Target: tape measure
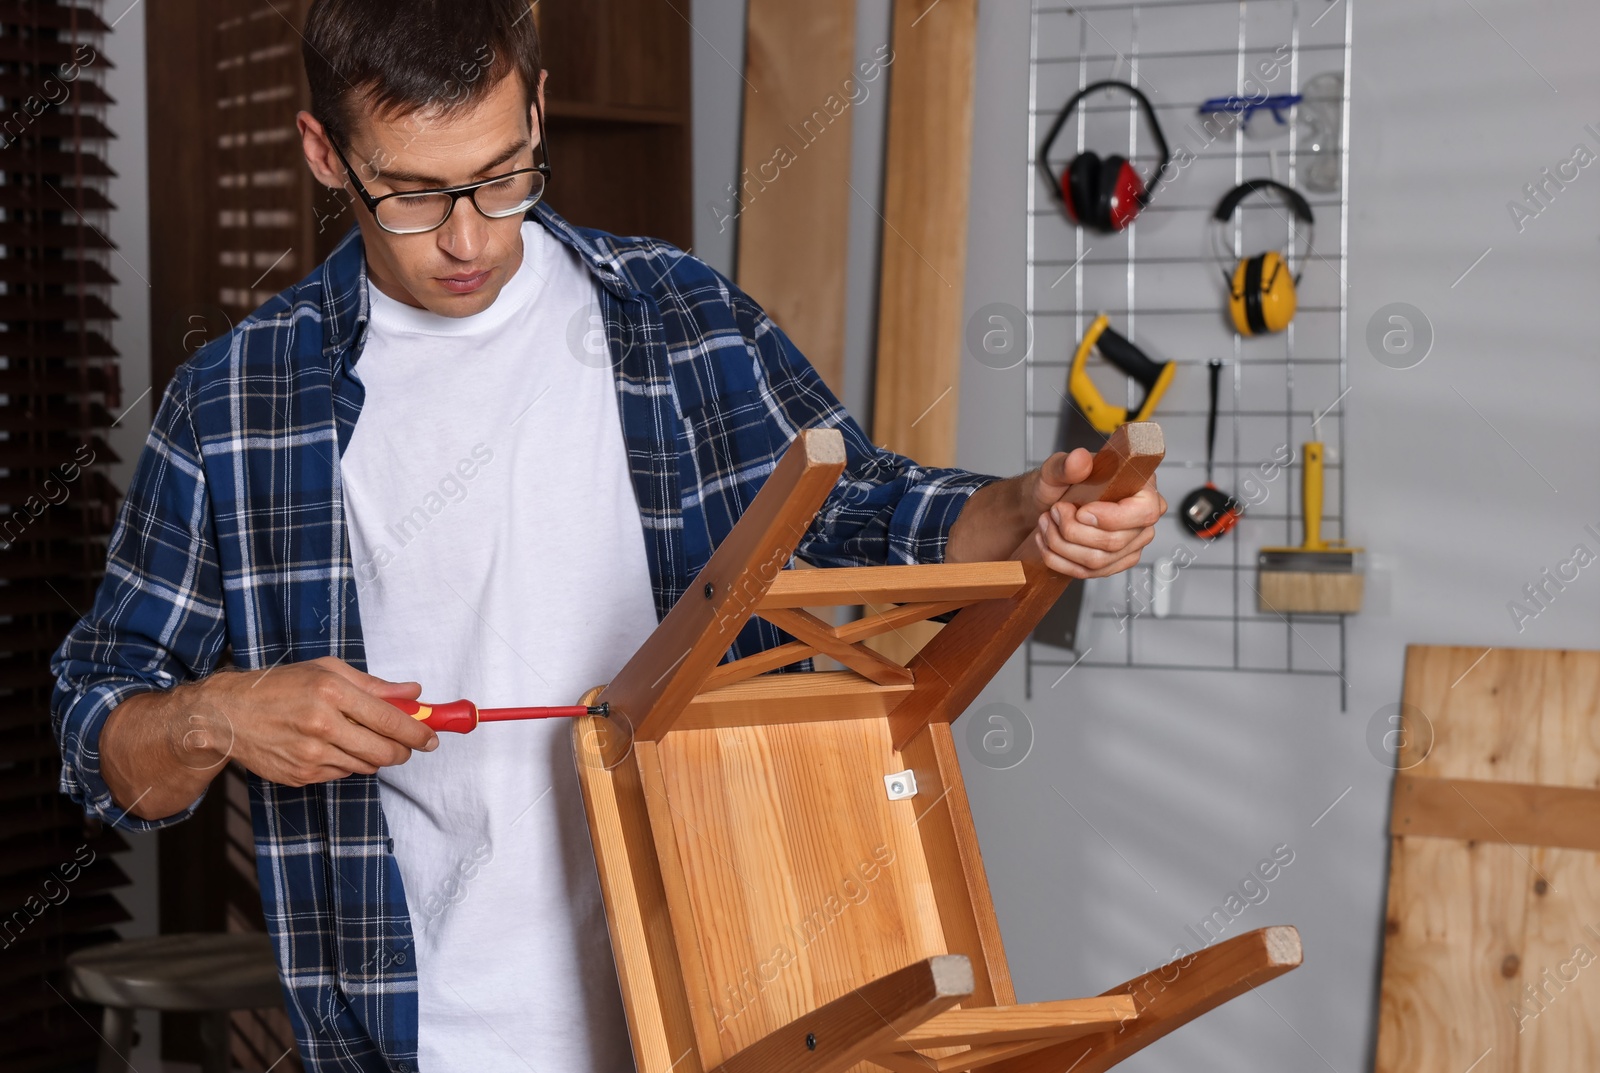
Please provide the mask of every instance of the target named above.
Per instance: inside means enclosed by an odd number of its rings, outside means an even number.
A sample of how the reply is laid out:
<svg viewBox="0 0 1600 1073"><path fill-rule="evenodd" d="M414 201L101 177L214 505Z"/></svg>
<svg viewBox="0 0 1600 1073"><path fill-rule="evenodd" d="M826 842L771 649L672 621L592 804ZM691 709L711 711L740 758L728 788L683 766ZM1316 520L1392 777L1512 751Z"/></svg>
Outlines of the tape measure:
<svg viewBox="0 0 1600 1073"><path fill-rule="evenodd" d="M1243 512L1243 505L1234 497L1220 490L1213 482L1214 444L1218 410L1219 380L1222 363L1219 359L1209 362L1209 400L1207 437L1206 484L1192 491L1183 499L1178 515L1185 527L1195 536L1205 540L1217 539L1233 529Z"/></svg>

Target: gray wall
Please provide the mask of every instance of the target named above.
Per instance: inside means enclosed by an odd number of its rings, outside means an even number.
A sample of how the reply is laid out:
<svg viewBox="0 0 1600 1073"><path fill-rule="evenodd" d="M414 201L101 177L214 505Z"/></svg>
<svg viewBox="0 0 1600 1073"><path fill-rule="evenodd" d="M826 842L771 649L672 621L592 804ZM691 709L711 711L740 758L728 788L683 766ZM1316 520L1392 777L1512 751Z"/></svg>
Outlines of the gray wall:
<svg viewBox="0 0 1600 1073"><path fill-rule="evenodd" d="M1506 606L1600 522L1600 433L1589 412L1600 392L1596 350L1600 169L1589 168L1519 233L1506 204L1583 142L1600 154L1600 77L1586 47L1600 36L1600 10L1579 0L1361 1L1356 11L1352 116L1351 339L1346 451L1349 534L1371 550L1369 610L1349 621L1349 710L1341 713L1335 682L1273 675L1080 670L1026 702L1020 660L1007 667L979 702L1004 701L1024 709L1036 734L1028 759L1005 772L967 762L967 781L1021 1001L1094 993L1159 961L1278 844L1293 847L1294 861L1234 928L1294 922L1306 942L1305 967L1155 1046L1125 1067L1131 1070L1364 1069L1371 1066L1383 911L1389 771L1366 748L1368 721L1399 697L1405 644L1446 643L1503 647L1600 647L1600 578L1585 574L1520 633ZM981 5L967 309L1000 300L1023 305L1028 4L991 0ZM959 454L963 465L993 473L1021 468L1022 377L967 362L963 371ZM737 170L739 75L698 44L696 76L697 200L702 215ZM849 405L864 417L877 218L854 215ZM1421 308L1436 334L1428 360L1406 371L1381 366L1365 348L1367 320L1392 301ZM741 30L738 0L696 0L695 24L737 66ZM857 113L858 154L881 156L881 130ZM726 269L733 245L710 242L703 222L701 254Z"/></svg>

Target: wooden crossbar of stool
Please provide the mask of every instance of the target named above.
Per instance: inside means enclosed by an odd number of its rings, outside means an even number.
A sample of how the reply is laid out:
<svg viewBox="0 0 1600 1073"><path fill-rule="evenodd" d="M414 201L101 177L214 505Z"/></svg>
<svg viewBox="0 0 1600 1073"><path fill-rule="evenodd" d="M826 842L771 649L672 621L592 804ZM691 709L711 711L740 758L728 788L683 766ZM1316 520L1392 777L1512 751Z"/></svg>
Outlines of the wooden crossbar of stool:
<svg viewBox="0 0 1600 1073"><path fill-rule="evenodd" d="M82 950L67 958L68 983L73 996L104 1006L101 1049L96 1073L120 1073L129 1068L135 1010L200 1013L204 1073L228 1073L228 1018L230 1011L282 1006L283 997L270 940L265 934L225 933L181 933L115 942Z"/></svg>

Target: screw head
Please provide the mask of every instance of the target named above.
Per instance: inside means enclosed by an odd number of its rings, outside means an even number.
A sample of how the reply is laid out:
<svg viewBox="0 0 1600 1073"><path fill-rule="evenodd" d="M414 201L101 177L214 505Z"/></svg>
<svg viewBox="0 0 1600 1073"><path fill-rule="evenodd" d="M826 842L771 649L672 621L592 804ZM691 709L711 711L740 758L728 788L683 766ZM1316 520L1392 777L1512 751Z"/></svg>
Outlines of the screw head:
<svg viewBox="0 0 1600 1073"><path fill-rule="evenodd" d="M817 1039L814 1033L807 1033L805 1042L808 1050L815 1051L817 1046Z"/></svg>
<svg viewBox="0 0 1600 1073"><path fill-rule="evenodd" d="M713 598L714 590L714 584L707 582L704 587L703 592L705 598L709 599Z"/></svg>

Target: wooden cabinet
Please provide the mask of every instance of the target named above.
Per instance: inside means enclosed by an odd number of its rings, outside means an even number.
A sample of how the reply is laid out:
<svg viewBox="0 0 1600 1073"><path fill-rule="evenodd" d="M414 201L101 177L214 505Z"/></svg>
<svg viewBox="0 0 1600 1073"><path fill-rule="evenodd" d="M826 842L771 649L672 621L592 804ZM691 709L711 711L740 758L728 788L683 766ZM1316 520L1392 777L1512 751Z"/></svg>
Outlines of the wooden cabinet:
<svg viewBox="0 0 1600 1073"><path fill-rule="evenodd" d="M687 248L692 244L690 109L690 33L686 6L663 0L595 0L581 4L539 4L535 9L543 43L547 78L546 91L553 178L548 195L551 206L575 223L621 234L648 234Z"/></svg>

